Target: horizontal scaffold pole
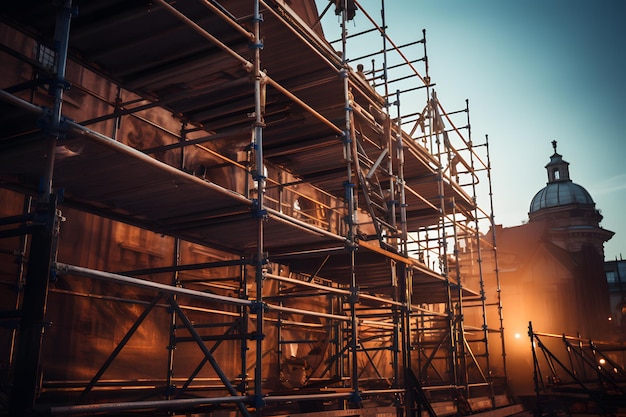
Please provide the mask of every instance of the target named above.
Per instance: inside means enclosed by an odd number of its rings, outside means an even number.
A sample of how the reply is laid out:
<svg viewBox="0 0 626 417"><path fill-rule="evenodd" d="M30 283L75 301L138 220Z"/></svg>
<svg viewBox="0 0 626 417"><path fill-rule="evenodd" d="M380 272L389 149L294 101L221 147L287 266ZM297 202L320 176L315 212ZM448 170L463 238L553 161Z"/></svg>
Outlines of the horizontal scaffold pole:
<svg viewBox="0 0 626 417"><path fill-rule="evenodd" d="M344 241L344 238L340 236L322 229L300 220L296 219L278 211L270 208L265 208L272 219L280 221L293 225L298 226L310 232L312 232L322 236L328 237L338 241Z"/></svg>
<svg viewBox="0 0 626 417"><path fill-rule="evenodd" d="M250 396L228 396L226 397L200 398L196 398L172 400L164 400L142 401L109 403L51 407L49 410L41 410L48 411L52 415L68 415L85 414L106 413L128 411L134 411L150 409L163 409L170 410L186 408L192 406L198 406L214 404L240 402L248 401Z"/></svg>
<svg viewBox="0 0 626 417"><path fill-rule="evenodd" d="M90 139L115 151L125 155L129 155L155 167L157 167L172 174L177 176L182 175L187 179L200 183L204 186L228 195L228 196L242 204L251 205L250 200L241 195L229 191L214 183L208 182L198 177L188 174L181 170L158 160L147 155L142 151L128 146L120 142L114 140L107 136L88 128L68 120L66 123L70 132L77 135ZM0 97L2 96L0 90Z"/></svg>
<svg viewBox="0 0 626 417"><path fill-rule="evenodd" d="M305 315L342 321L349 321L350 317L346 316L330 314L326 313L312 311L288 307L269 304L266 305L269 311L277 311L287 313L292 313Z"/></svg>
<svg viewBox="0 0 626 417"><path fill-rule="evenodd" d="M163 273L167 273L181 271L187 271L223 267L238 266L246 264L251 264L251 260L244 260L238 259L236 260L218 261L193 264L179 265L163 267L148 268L144 269L125 271L120 274L127 275L139 275Z"/></svg>
<svg viewBox="0 0 626 417"><path fill-rule="evenodd" d="M281 85L277 82L266 75L265 78L266 82L273 87L300 106L306 110L317 119L323 123L336 133L343 136L343 131L307 104L292 93L286 88Z"/></svg>
<svg viewBox="0 0 626 417"><path fill-rule="evenodd" d="M121 275L62 263L54 263L53 268L59 274L68 273L92 278L154 290L166 293L193 297L195 298L243 306L251 306L253 301L230 297L217 295L190 289L177 287L159 283Z"/></svg>
<svg viewBox="0 0 626 417"><path fill-rule="evenodd" d="M190 407L215 404L241 402L239 403L251 401L251 396L224 396L226 397L196 398L169 400L161 400L143 401L90 404L52 407L47 409L37 409L51 415L70 415L104 413L146 410L150 409L169 410L183 409ZM331 393L270 396L264 397L264 402L271 403L297 401L319 399L334 399L349 398L353 392L335 392ZM393 389L387 389L383 390L369 390L361 392L363 395L390 394L403 392L405 390Z"/></svg>
<svg viewBox="0 0 626 417"><path fill-rule="evenodd" d="M202 0L201 3L216 14L237 31L245 37L249 38L253 42L255 37L253 33L248 31L237 22L236 17L231 14L223 8L217 5L212 2L206 0Z"/></svg>
<svg viewBox="0 0 626 417"><path fill-rule="evenodd" d="M240 62L246 69L251 70L252 68L252 64L218 39L209 33L192 20L164 0L156 0L156 2L166 9L169 12L182 21L199 34L214 44ZM254 41L254 35L248 32L244 32L250 41Z"/></svg>
<svg viewBox="0 0 626 417"><path fill-rule="evenodd" d="M177 287L107 272L94 270L87 268L60 263L56 263L53 267L58 274L68 273L123 284L149 289L155 290L170 294L183 295L206 300L250 307L253 305L253 301L207 293L195 290ZM349 320L349 317L286 307L267 304L268 311L277 311L300 314L345 321Z"/></svg>
<svg viewBox="0 0 626 417"><path fill-rule="evenodd" d="M279 281L316 289L342 295L350 296L351 291L347 290L315 283L282 276L266 273L265 278L273 279Z"/></svg>
<svg viewBox="0 0 626 417"><path fill-rule="evenodd" d="M311 50L328 64L330 68L340 69L341 65L332 49L325 47L325 41L320 40L312 29L307 33L311 38L306 37L301 34L298 29L307 30L307 26L303 25L299 28L294 28L293 25L285 25L292 33L294 35L304 42L311 46ZM281 20L285 20L283 16L279 13L269 4L262 0L260 2L264 9L270 12L277 18ZM318 39L318 42L312 43L311 39ZM326 51L326 54L322 53Z"/></svg>

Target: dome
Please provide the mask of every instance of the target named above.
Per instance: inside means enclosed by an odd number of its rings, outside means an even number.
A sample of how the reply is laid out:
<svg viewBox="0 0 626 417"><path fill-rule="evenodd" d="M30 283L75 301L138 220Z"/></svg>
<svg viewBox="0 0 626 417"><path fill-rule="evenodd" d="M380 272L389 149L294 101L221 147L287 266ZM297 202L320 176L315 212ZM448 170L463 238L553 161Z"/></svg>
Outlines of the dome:
<svg viewBox="0 0 626 417"><path fill-rule="evenodd" d="M573 204L595 205L591 196L586 189L581 186L570 181L563 181L549 183L534 196L530 205L530 214L542 209Z"/></svg>
<svg viewBox="0 0 626 417"><path fill-rule="evenodd" d="M589 205L596 206L592 198L585 188L571 181L569 173L569 163L561 158L563 156L557 153L557 141L552 141L554 152L550 158L550 162L545 166L548 177L548 184L536 194L531 201L529 215L543 209L576 204Z"/></svg>

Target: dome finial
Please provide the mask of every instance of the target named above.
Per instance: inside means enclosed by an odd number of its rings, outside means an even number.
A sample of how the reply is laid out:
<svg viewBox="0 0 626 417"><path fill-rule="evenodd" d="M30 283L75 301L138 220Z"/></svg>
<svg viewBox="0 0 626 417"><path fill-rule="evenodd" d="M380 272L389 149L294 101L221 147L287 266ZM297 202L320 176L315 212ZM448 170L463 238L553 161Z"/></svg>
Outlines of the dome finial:
<svg viewBox="0 0 626 417"><path fill-rule="evenodd" d="M557 152L557 142L558 141L554 140L551 142L554 150L555 155Z"/></svg>

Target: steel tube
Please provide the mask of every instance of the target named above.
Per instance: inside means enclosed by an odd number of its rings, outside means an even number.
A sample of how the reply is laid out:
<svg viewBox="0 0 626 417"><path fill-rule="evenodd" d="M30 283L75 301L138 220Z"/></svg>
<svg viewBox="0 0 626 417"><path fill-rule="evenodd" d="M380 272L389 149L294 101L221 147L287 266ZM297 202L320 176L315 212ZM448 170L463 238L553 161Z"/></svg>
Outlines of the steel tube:
<svg viewBox="0 0 626 417"><path fill-rule="evenodd" d="M302 221L286 215L276 210L266 207L265 209L272 219L279 219L292 224L299 226L304 229L318 234L322 236L328 237L338 241L342 241L345 239L340 236Z"/></svg>
<svg viewBox="0 0 626 417"><path fill-rule="evenodd" d="M207 39L222 50L230 55L242 64L246 69L251 70L254 65L242 57L230 48L197 24L178 10L164 0L154 0L159 4L165 8L165 9L187 25L203 37Z"/></svg>
<svg viewBox="0 0 626 417"><path fill-rule="evenodd" d="M287 307L269 304L266 304L270 311L276 311L294 313L330 319L346 321L351 321L350 317L336 315L325 313L316 312L305 310Z"/></svg>
<svg viewBox="0 0 626 417"><path fill-rule="evenodd" d="M266 215L264 199L265 195L265 180L266 176L263 152L263 136L265 105L263 97L266 93L266 86L261 69L261 60L260 51L263 45L260 32L262 19L260 13L260 7L259 0L255 0L253 6L254 41L252 46L254 55L250 71L254 79L254 96L255 110L254 114L255 120L252 127L252 146L254 151L255 165L255 170L252 174L255 180L257 192L256 209L256 226L257 234L256 239L255 284L256 291L254 303L257 308L256 315L256 330L254 374L254 399L253 404L258 414L263 406L263 365L264 313L263 287L266 256L264 248L265 240L265 233L264 224Z"/></svg>
<svg viewBox="0 0 626 417"><path fill-rule="evenodd" d="M320 40L319 45L312 46L306 37L302 35L296 30L292 26L287 26L291 32L301 40L306 43L310 45L312 50L331 67L337 69L340 64L332 61L336 56L334 52L328 48L326 49L327 55L322 54L319 50L320 45L325 45L326 43ZM284 18L277 13L266 1L261 0L260 3L278 19L283 20ZM317 38L314 32L310 31L308 34L313 37ZM301 29L308 29L307 25L303 25Z"/></svg>
<svg viewBox="0 0 626 417"><path fill-rule="evenodd" d="M299 98L277 82L270 78L269 76L265 75L265 79L267 83L277 89L277 90L302 107L306 110L317 119L322 122L331 129L331 130L340 135L343 135L344 132L323 116Z"/></svg>
<svg viewBox="0 0 626 417"><path fill-rule="evenodd" d="M151 409L164 409L173 410L173 409L222 403L239 403L248 401L249 396L226 396L228 397L199 398L172 400L164 400L124 402L97 404L91 404L67 406L52 407L48 410L51 415L62 415L85 414L105 413Z"/></svg>
<svg viewBox="0 0 626 417"><path fill-rule="evenodd" d="M16 96L3 90L0 90L0 99L14 106L33 113L34 114L40 115L44 113L44 109L42 107L35 105Z"/></svg>
<svg viewBox="0 0 626 417"><path fill-rule="evenodd" d="M305 286L305 287L317 289L343 295L350 295L350 291L342 289L336 288L314 283L281 276L273 274L266 273L264 278L268 278L284 282Z"/></svg>
<svg viewBox="0 0 626 417"><path fill-rule="evenodd" d="M250 264L250 262L246 260L228 260L224 261L220 261L191 264L176 265L164 267L158 267L134 270L124 271L123 274L128 275L135 275L154 274L172 272L176 273L182 271L187 271L223 267L238 266L244 264Z"/></svg>
<svg viewBox="0 0 626 417"><path fill-rule="evenodd" d="M200 291L176 287L169 285L138 279L117 274L94 270L82 267L75 266L57 262L52 266L59 273L66 273L79 275L97 279L131 285L137 287L150 289L170 294L183 295L201 299L229 304L250 306L252 302L248 300L243 300L236 298L206 293Z"/></svg>
<svg viewBox="0 0 626 417"><path fill-rule="evenodd" d="M311 394L290 395L278 396L270 396L263 398L267 402L275 402L298 401L302 401L318 399L326 399L349 398L352 394L352 392L344 392L342 393Z"/></svg>
<svg viewBox="0 0 626 417"><path fill-rule="evenodd" d="M254 33L248 31L236 22L235 17L231 15L230 16L221 9L216 6L212 3L206 0L203 0L200 2L220 17L223 21L227 23L237 31L241 34L246 37L251 41L254 41L255 37Z"/></svg>
<svg viewBox="0 0 626 417"><path fill-rule="evenodd" d="M404 304L401 302L393 301L392 299L388 299L380 297L362 293L359 293L359 298L366 299L374 301L377 301L386 304L398 306L402 306Z"/></svg>

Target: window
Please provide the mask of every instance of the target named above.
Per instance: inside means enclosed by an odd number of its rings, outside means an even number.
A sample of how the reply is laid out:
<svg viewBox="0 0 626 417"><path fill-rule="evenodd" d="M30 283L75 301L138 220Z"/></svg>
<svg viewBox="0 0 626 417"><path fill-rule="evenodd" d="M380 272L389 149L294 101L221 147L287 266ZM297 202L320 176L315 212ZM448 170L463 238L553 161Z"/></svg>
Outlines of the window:
<svg viewBox="0 0 626 417"><path fill-rule="evenodd" d="M37 47L36 54L38 62L42 64L45 68L49 70L53 70L55 66L56 54L54 50L44 45L40 44Z"/></svg>

